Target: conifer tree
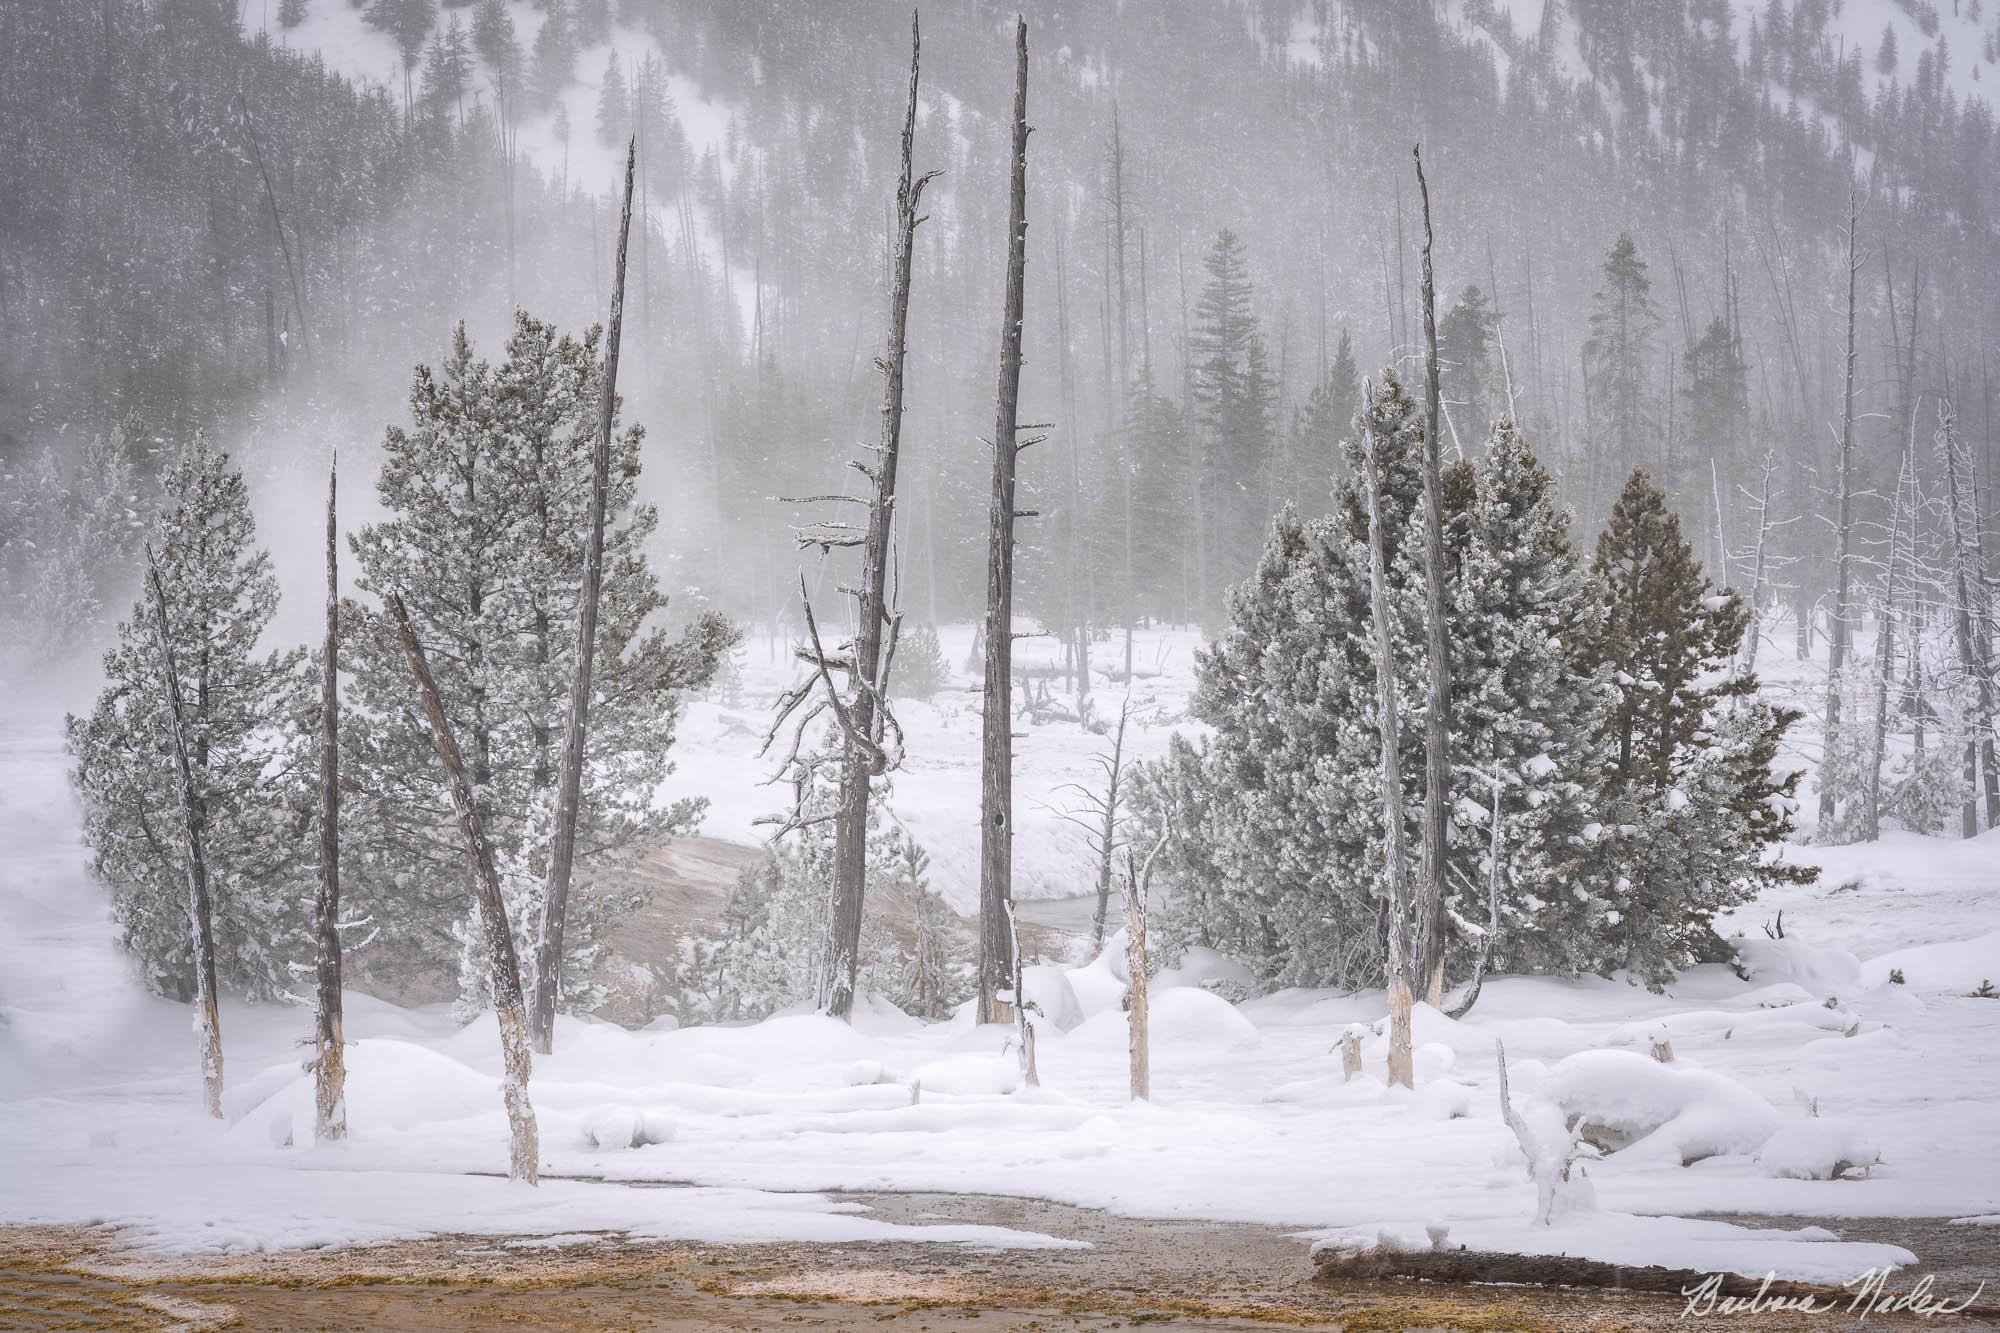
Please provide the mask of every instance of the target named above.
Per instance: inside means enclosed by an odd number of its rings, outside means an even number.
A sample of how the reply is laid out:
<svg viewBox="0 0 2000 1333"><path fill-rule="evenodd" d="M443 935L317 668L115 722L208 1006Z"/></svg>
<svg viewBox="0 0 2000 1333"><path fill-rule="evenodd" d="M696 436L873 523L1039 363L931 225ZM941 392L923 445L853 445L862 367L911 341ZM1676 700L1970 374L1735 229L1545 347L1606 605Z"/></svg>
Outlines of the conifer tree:
<svg viewBox="0 0 2000 1333"><path fill-rule="evenodd" d="M477 360L461 326L440 368L418 367L410 399L412 428L390 427L377 491L387 517L353 537L361 591L402 596L424 642L454 647L433 653L433 670L444 708L465 753L470 779L516 924L537 922L559 743L573 668L600 376L596 327L575 340L522 313L499 365ZM644 552L658 513L634 498L642 431L635 425L614 437L593 707L578 830L579 864L600 867L644 844L692 830L705 802L690 799L655 809L653 794L672 769L670 750L683 695L709 681L736 633L720 616L697 616L677 640L652 622L667 602ZM467 907L449 804L425 732L406 706L407 678L396 642L372 611L353 605L353 682L342 745L365 798L354 811L357 912L378 911L386 941L438 966L450 959L454 924L475 965L482 961L477 933L464 929ZM610 902L587 893L574 899L565 938L565 976L583 977Z"/></svg>
<svg viewBox="0 0 2000 1333"><path fill-rule="evenodd" d="M1652 338L1659 319L1650 296L1651 284L1646 265L1629 233L1621 233L1603 261L1600 289L1592 296L1583 356L1588 423L1586 440L1590 453L1583 462L1581 508L1586 515L1601 513L1618 469L1636 460L1650 457L1655 421L1649 392Z"/></svg>
<svg viewBox="0 0 2000 1333"><path fill-rule="evenodd" d="M1208 275L1197 305L1191 347L1194 410L1203 441L1200 511L1195 512L1196 540L1204 541L1210 572L1204 594L1212 596L1224 585L1214 575L1231 573L1231 562L1253 548L1267 512L1272 463L1274 382L1252 304L1253 293L1243 243L1232 230L1221 230L1203 263Z"/></svg>
<svg viewBox="0 0 2000 1333"><path fill-rule="evenodd" d="M1607 672L1615 689L1601 723L1606 773L1598 797L1602 814L1582 835L1593 848L1591 882L1609 905L1603 912L1605 959L1657 988L1688 963L1722 956L1712 917L1775 882L1811 882L1817 870L1766 860L1771 846L1793 830L1799 772L1778 775L1772 768L1780 740L1800 713L1759 699L1755 674L1729 670L1749 616L1739 599L1708 581L1658 487L1643 470L1632 473L1597 544L1591 572L1605 613L1579 654L1586 667Z"/></svg>
<svg viewBox="0 0 2000 1333"><path fill-rule="evenodd" d="M167 603L166 638L176 662L201 841L208 871L218 981L226 989L261 998L281 994L291 983L288 965L311 957L309 875L297 868L297 839L302 836L306 748L299 726L311 705L303 650L261 654L256 647L277 608L278 588L267 553L257 547L246 487L227 456L198 434L167 472L157 536L160 579ZM183 1002L195 994L181 836L179 787L154 609L142 596L103 662L108 683L88 718L70 717L66 728L94 873L112 889L114 916L151 989Z"/></svg>
<svg viewBox="0 0 2000 1333"><path fill-rule="evenodd" d="M600 84L595 120L597 140L605 146L612 146L630 137L632 115L631 100L615 49L607 58L606 68Z"/></svg>
<svg viewBox="0 0 2000 1333"><path fill-rule="evenodd" d="M1493 359L1499 319L1487 296L1477 285L1468 285L1439 322L1439 344L1445 409L1452 424L1443 437L1449 443L1456 436L1463 449L1470 451L1486 426L1504 414L1494 406L1494 390L1498 387ZM1504 408L1504 394L1499 405Z"/></svg>

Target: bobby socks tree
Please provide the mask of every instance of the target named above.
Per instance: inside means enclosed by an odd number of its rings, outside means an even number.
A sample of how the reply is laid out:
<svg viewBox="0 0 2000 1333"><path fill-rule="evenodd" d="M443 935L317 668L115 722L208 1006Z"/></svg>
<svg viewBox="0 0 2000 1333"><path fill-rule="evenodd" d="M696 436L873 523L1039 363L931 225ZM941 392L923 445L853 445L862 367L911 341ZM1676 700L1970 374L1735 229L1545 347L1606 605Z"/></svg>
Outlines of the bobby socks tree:
<svg viewBox="0 0 2000 1333"><path fill-rule="evenodd" d="M388 518L356 534L357 584L366 593L401 596L431 659L444 708L458 736L517 929L533 930L548 852L563 722L574 659L600 370L595 327L578 341L522 313L498 365L476 359L461 326L440 368L418 367L411 389L411 428L390 427L377 491ZM693 829L705 803L695 798L656 809L651 796L673 768L668 756L684 694L709 682L736 632L718 616L700 615L676 639L654 621L667 603L643 552L657 513L634 499L642 431L635 425L614 437L596 674L578 830L578 861L585 869L605 866L621 852ZM357 915L381 908L390 956L437 966L449 963L456 939L470 947L464 872L452 812L423 727L411 711L407 671L378 614L350 602L349 662L353 682L343 742L356 791L352 897ZM602 894L575 895L565 942L565 976L585 977L611 903Z"/></svg>
<svg viewBox="0 0 2000 1333"><path fill-rule="evenodd" d="M1771 775L1778 742L1795 715L1755 700L1755 678L1728 673L1746 615L1706 580L1657 490L1635 475L1588 571L1574 548L1553 481L1511 421L1494 427L1476 464L1456 463L1443 474L1448 632L1454 700L1450 839L1446 870L1447 958L1457 979L1486 942L1494 792L1499 791L1498 933L1490 955L1504 968L1569 973L1627 968L1650 985L1714 950L1713 913L1750 896L1760 884L1810 873L1765 862L1766 849L1791 829L1793 778ZM1135 782L1137 826L1155 828L1171 795L1192 826L1171 829L1157 873L1173 888L1163 934L1169 945L1202 942L1246 958L1271 985L1379 985L1387 957L1377 690L1368 590L1368 520L1353 438L1331 516L1303 522L1288 511L1276 519L1255 574L1229 595L1230 626L1199 662L1195 713L1215 731L1206 747L1179 742ZM1393 373L1385 372L1362 410L1378 448L1396 685L1405 715L1398 744L1409 836L1423 799L1421 703L1427 681L1420 499L1421 409Z"/></svg>
<svg viewBox="0 0 2000 1333"><path fill-rule="evenodd" d="M219 985L255 997L275 997L294 985L289 964L310 958L311 867L297 865L297 849L310 821L310 750L302 724L312 705L307 657L302 649L259 654L257 644L276 611L279 590L266 552L257 547L246 487L227 456L198 434L166 471L155 546L166 603L166 639L176 661L199 827L207 863ZM114 914L150 988L178 1000L192 999L195 988L177 773L152 602L141 596L103 662L108 684L89 716L68 720L68 739L95 872L113 891Z"/></svg>

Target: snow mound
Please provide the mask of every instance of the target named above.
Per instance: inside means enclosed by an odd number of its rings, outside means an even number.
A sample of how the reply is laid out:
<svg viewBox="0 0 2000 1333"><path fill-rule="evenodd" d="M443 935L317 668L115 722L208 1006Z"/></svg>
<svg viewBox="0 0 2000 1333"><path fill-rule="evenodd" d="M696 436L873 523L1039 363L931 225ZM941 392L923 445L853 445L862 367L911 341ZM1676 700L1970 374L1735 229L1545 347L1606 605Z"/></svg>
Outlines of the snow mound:
<svg viewBox="0 0 2000 1333"><path fill-rule="evenodd" d="M1110 945L1090 963L1070 970L1065 974L1072 994L1079 1007L1081 1021L1120 1006L1127 989L1126 976L1122 958L1122 938ZM1114 945L1120 951L1114 971Z"/></svg>
<svg viewBox="0 0 2000 1333"><path fill-rule="evenodd" d="M1855 955L1844 950L1815 946L1795 938L1778 939L1745 937L1732 940L1731 944L1742 967L1754 979L1769 983L1792 982L1818 998L1855 989L1861 965Z"/></svg>
<svg viewBox="0 0 2000 1333"><path fill-rule="evenodd" d="M1253 992L1257 983L1256 975L1250 968L1240 962L1206 946L1190 945L1173 965L1162 970L1152 978L1151 987L1158 991L1187 987L1210 989L1225 995L1245 996Z"/></svg>
<svg viewBox="0 0 2000 1333"><path fill-rule="evenodd" d="M1027 999L1034 1007L1029 1018L1039 1031L1051 1027L1058 1031L1067 1032L1085 1020L1085 1014L1070 980L1068 969L1042 964L1032 964L1022 968L1022 984Z"/></svg>
<svg viewBox="0 0 2000 1333"><path fill-rule="evenodd" d="M937 1093L955 1096L991 1096L1012 1094L1024 1085L1019 1055L1013 1052L991 1053L974 1051L949 1056L924 1064L915 1071L912 1081L924 1094Z"/></svg>
<svg viewBox="0 0 2000 1333"><path fill-rule="evenodd" d="M670 1141L674 1138L674 1123L662 1112L628 1104L606 1106L586 1115L582 1122L582 1135L587 1145L602 1151L622 1151Z"/></svg>
<svg viewBox="0 0 2000 1333"><path fill-rule="evenodd" d="M1151 1052L1156 1061L1186 1051L1213 1052L1217 1050L1255 1048L1263 1041L1255 1026L1229 1002L1203 989L1181 987L1149 996L1148 1021ZM1121 1009L1100 1013L1081 1024L1070 1035L1070 1039L1090 1048L1124 1048L1128 1040L1127 1016Z"/></svg>
<svg viewBox="0 0 2000 1333"><path fill-rule="evenodd" d="M1860 968L1861 981L1869 987L1891 983L1891 972L1900 972L1906 985L1933 990L1973 991L1986 982L2000 988L2000 930L1974 939L1935 943L1896 950L1869 960Z"/></svg>
<svg viewBox="0 0 2000 1333"><path fill-rule="evenodd" d="M1779 1178L1822 1181L1836 1179L1849 1170L1865 1170L1880 1161L1880 1153L1873 1140L1852 1122L1835 1118L1799 1118L1783 1122L1758 1150L1756 1160L1764 1174Z"/></svg>
<svg viewBox="0 0 2000 1333"><path fill-rule="evenodd" d="M1663 1064L1633 1052L1618 1050L1581 1051L1555 1064L1540 1089L1568 1121L1582 1117L1581 1135L1602 1149L1640 1159L1677 1159L1683 1166L1711 1156L1754 1153L1779 1125L1778 1113L1767 1101L1730 1077L1678 1063Z"/></svg>

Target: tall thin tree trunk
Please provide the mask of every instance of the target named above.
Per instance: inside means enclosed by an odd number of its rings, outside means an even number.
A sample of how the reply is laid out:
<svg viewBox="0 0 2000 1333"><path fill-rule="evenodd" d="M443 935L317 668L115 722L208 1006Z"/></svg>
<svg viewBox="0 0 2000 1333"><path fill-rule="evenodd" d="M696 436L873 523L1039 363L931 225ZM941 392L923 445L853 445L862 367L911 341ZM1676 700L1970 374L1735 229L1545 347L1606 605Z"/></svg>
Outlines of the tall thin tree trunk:
<svg viewBox="0 0 2000 1333"><path fill-rule="evenodd" d="M179 678L170 640L166 597L154 552L148 544L146 556L172 747L176 764L183 830L189 918L196 979L196 1029L200 1042L204 1096L209 1115L222 1119L223 1055L220 1033L210 897L205 849L205 815L192 764Z"/></svg>
<svg viewBox="0 0 2000 1333"><path fill-rule="evenodd" d="M1138 872L1128 851L1126 862L1126 888L1127 932L1126 957L1128 976L1127 1008L1130 1097L1134 1101L1150 1099L1150 1060L1148 998L1148 977L1149 963L1145 905L1146 879Z"/></svg>
<svg viewBox="0 0 2000 1333"><path fill-rule="evenodd" d="M1399 751L1399 722L1386 582L1386 561L1377 448L1373 430L1363 421L1363 448L1369 511L1371 609L1374 629L1381 757L1384 834L1384 868L1389 904L1387 1001L1389 1028L1388 1080L1391 1085L1413 1086L1409 916L1404 877L1402 790ZM1372 385L1363 381L1362 412L1367 414L1372 397Z"/></svg>
<svg viewBox="0 0 2000 1333"><path fill-rule="evenodd" d="M341 945L338 932L340 824L338 741L339 702L338 677L337 465L329 473L326 531L327 592L321 680L319 877L315 906L316 969L315 1075L315 1138L322 1141L346 1138L344 1042Z"/></svg>
<svg viewBox="0 0 2000 1333"><path fill-rule="evenodd" d="M595 443L588 534L583 567L577 650L566 721L550 859L544 889L530 1032L534 1050L546 1054L552 1050L554 1015L559 992L568 899L573 871L594 664L595 640L601 595L611 461L611 440L614 423L636 156L636 139L628 141L622 212Z"/></svg>
<svg viewBox="0 0 2000 1333"><path fill-rule="evenodd" d="M1970 502L1955 417L1949 402L1940 404L1937 440L1946 472L1948 532L1953 554L1952 575L1960 668L1972 679L1976 690L1976 724L1968 730L1964 763L1967 788L1962 814L1962 835L1969 838L1979 833L1981 796L1983 785L1988 828L2000 823L2000 773L1996 773L1993 735L1996 701L1985 630L1978 604L1988 598L1976 550L1977 513Z"/></svg>
<svg viewBox="0 0 2000 1333"><path fill-rule="evenodd" d="M850 1018L857 978L866 882L867 815L873 777L885 765L879 742L893 636L884 654L884 632L894 619L886 597L903 412L908 319L915 231L922 219L918 212L921 196L933 173L913 178L912 170L920 69L919 17L913 12L908 100L902 134L890 323L882 365L885 377L881 438L873 465L859 465L873 483L857 598L857 626L853 642L851 730L845 735L835 832L835 885L819 994L821 1010L836 1018Z"/></svg>
<svg viewBox="0 0 2000 1333"><path fill-rule="evenodd" d="M1428 190L1419 148L1413 150L1423 216L1422 288L1426 357L1426 423L1424 445L1425 570L1428 685L1425 737L1426 774L1420 880L1417 905L1419 977L1430 1005L1442 1004L1446 946L1444 901L1451 777L1451 660L1445 612L1445 563L1441 489L1440 390L1433 261L1433 238Z"/></svg>
<svg viewBox="0 0 2000 1333"><path fill-rule="evenodd" d="M509 1177L536 1185L539 1173L538 1128L528 1089L532 1062L518 961L490 845L466 775L463 757L439 696L428 663L399 595L390 593L385 599L416 685L435 750L444 769L469 866L489 961L490 979L503 1056L503 1097L510 1128Z"/></svg>
<svg viewBox="0 0 2000 1333"><path fill-rule="evenodd" d="M1020 1003L1021 962L1011 917L1012 759L1011 707L1012 617L1016 510L1017 438L1025 286L1027 115L1027 28L1020 18L1016 34L1016 73L1006 272L1001 329L989 531L983 719L978 1018L981 1023L1007 1022L1013 1017L1011 1006Z"/></svg>
<svg viewBox="0 0 2000 1333"><path fill-rule="evenodd" d="M1107 777L1106 794L1102 807L1098 850L1099 858L1097 892L1092 928L1091 958L1095 958L1103 950L1113 872L1113 860L1116 844L1117 821L1123 776L1123 749L1130 708L1129 689L1121 711L1112 750L1106 769Z"/></svg>
<svg viewBox="0 0 2000 1333"><path fill-rule="evenodd" d="M1830 759L1835 752L1841 723L1841 676L1850 642L1849 607L1851 588L1854 471L1853 450L1854 375L1856 359L1855 337L1857 213L1855 187L1850 185L1847 227L1847 284L1845 364L1842 420L1838 462L1839 478L1836 561L1836 586L1829 646L1829 667L1826 705L1824 754ZM1822 768L1819 795L1819 818L1823 825L1835 819L1838 794Z"/></svg>

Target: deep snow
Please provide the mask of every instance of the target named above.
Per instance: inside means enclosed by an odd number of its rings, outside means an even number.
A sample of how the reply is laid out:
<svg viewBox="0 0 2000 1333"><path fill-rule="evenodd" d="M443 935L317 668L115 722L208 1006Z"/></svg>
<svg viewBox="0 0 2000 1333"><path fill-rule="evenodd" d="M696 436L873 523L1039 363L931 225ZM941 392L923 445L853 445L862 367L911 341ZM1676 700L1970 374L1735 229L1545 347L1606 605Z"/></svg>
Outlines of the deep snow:
<svg viewBox="0 0 2000 1333"><path fill-rule="evenodd" d="M1026 1194L1141 1216L1261 1220L1346 1245L1444 1232L1461 1242L1833 1281L1911 1257L1893 1247L1848 1245L1819 1230L1750 1234L1694 1213L1872 1216L1976 1217L2000 1214L2000 1003L1965 993L2000 970L2000 834L1963 842L1894 835L1873 848L1787 848L1825 867L1820 886L1784 889L1734 915L1749 975L1698 967L1660 996L1618 981L1498 978L1464 1022L1419 1009L1416 1092L1382 1087L1383 1038L1366 1042L1367 1076L1343 1084L1334 1045L1348 1024L1380 1020L1381 995L1288 991L1233 1005L1199 987L1227 961L1192 957L1154 982L1153 1104L1127 1102L1122 955L1038 971L1040 1089L1022 1088L1007 1031L924 1024L871 1004L852 1028L804 1013L749 1026L637 1031L567 1019L532 1082L548 1179L538 1191L507 1183L495 1027L348 996L350 1142L313 1146L303 1008L225 1006L229 1122L202 1117L187 1009L141 995L115 945L102 890L88 879L53 729L0 736L0 1190L0 1222L113 1223L137 1243L191 1251L329 1245L447 1232L544 1235L603 1230L716 1240L905 1238L986 1245L1052 1243L996 1228L890 1227L807 1191L898 1189ZM962 903L969 883L977 743L975 699L956 693L902 708L912 756L891 803L935 853L947 893ZM781 668L752 648L736 699L697 704L679 748L680 787L718 797L709 832L743 836L772 799L754 743ZM1546 1126L1581 1111L1628 1145L1585 1167L1601 1211L1534 1229L1535 1192L1496 1104L1494 1039L1505 1039L1515 1101ZM1021 864L1045 892L1073 887L1083 870L1052 809L1101 741L1067 721L1026 728L1019 779ZM1185 710L1193 639L1165 632L1141 640L1137 753L1155 753ZM1644 1053L1664 1034L1678 1059L1661 1068ZM971 646L963 629L944 636L955 669ZM620 1182L683 1182L699 1188L631 1189ZM1782 908L1785 938L1765 935Z"/></svg>

